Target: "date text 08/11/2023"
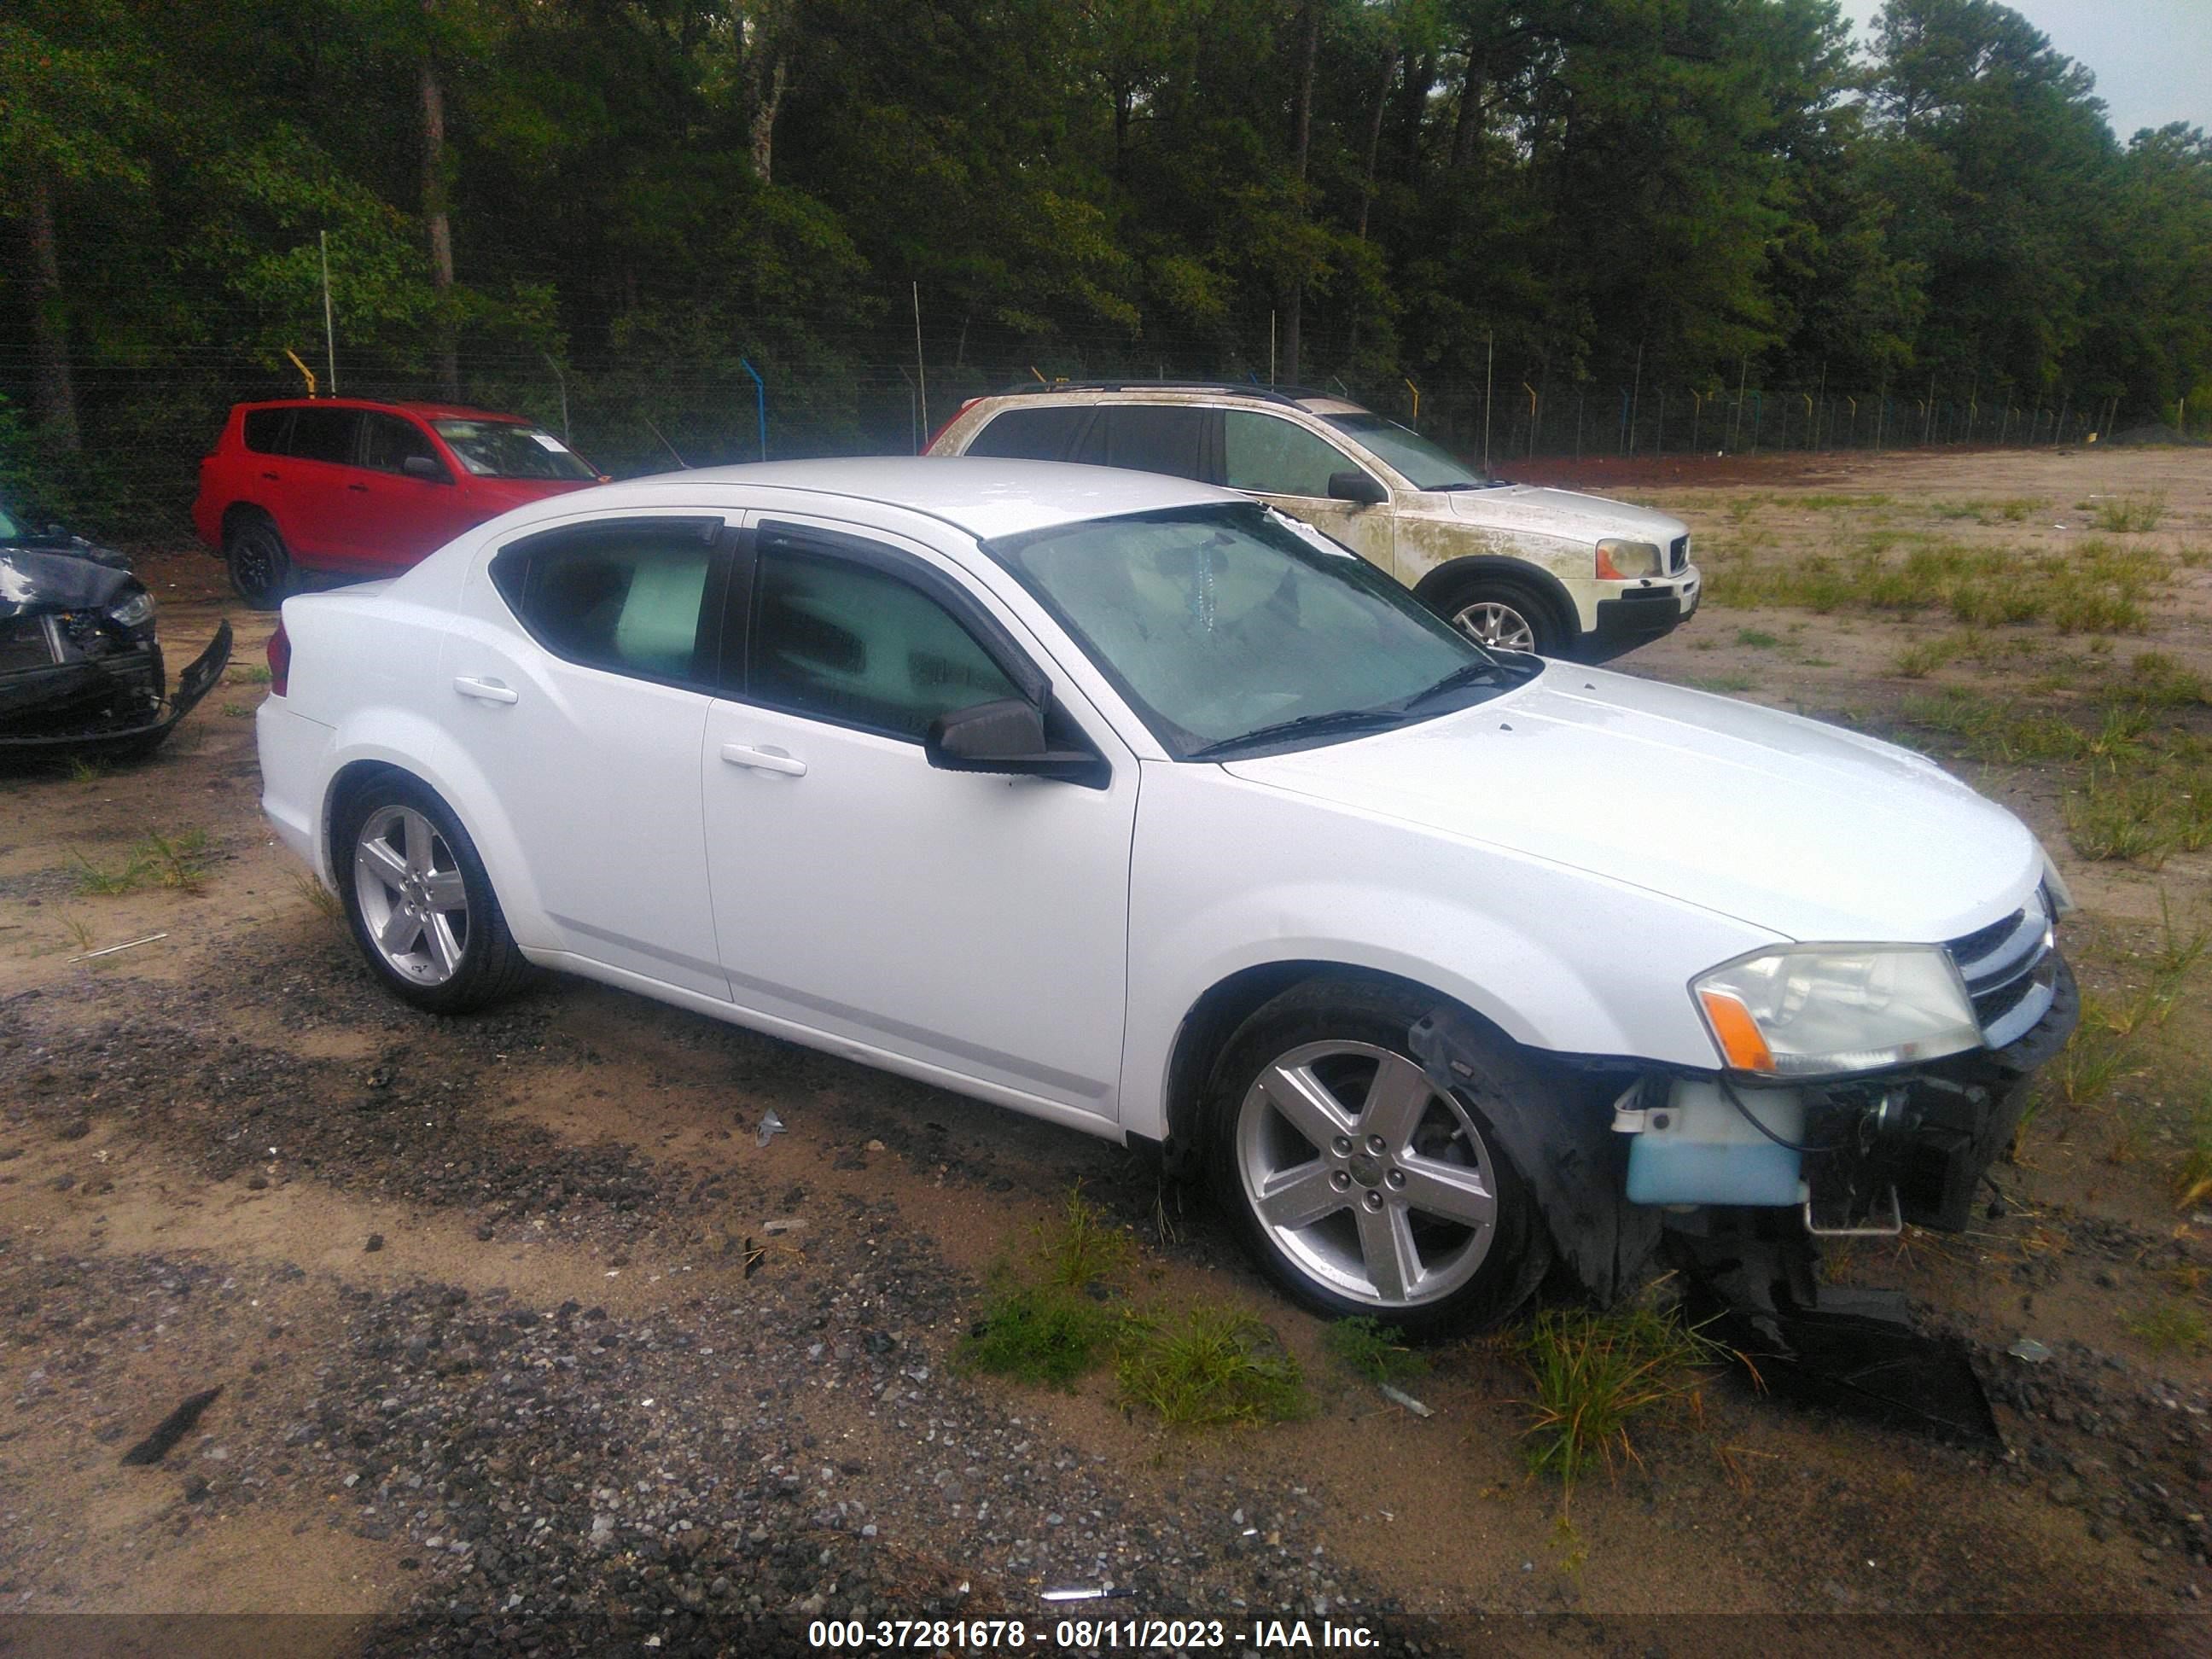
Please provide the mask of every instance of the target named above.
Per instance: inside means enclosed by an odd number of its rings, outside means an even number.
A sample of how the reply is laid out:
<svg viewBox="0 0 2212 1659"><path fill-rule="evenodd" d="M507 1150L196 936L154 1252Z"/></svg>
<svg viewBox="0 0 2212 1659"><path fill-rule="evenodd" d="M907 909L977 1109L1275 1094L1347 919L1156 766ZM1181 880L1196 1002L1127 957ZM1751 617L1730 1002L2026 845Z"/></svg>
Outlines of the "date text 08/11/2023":
<svg viewBox="0 0 2212 1659"><path fill-rule="evenodd" d="M1033 1628L1020 1618L975 1618L965 1620L816 1620L807 1626L807 1644L814 1649L860 1652L903 1649L969 1650L1016 1650L1034 1646L1091 1651L1210 1649L1236 1644L1263 1651L1358 1650L1376 1646L1378 1637L1363 1626L1299 1618L1251 1620L1239 1627L1220 1620L1109 1619L1063 1619Z"/></svg>

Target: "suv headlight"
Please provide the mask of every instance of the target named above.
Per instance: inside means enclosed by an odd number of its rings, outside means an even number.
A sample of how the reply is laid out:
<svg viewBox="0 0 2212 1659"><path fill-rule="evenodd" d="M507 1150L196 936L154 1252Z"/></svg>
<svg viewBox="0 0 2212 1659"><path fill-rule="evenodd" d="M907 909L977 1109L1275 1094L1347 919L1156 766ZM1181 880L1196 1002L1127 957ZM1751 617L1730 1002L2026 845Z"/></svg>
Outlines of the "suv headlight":
<svg viewBox="0 0 2212 1659"><path fill-rule="evenodd" d="M1948 951L1937 945L1844 945L1778 946L1721 965L1694 980L1690 987L1717 1047L1734 1070L1793 1077L1810 1077L1872 1070L1941 1057L1983 1046L1983 1035L1962 980Z"/></svg>
<svg viewBox="0 0 2212 1659"><path fill-rule="evenodd" d="M1663 568L1662 550L1656 544L1608 538L1596 543L1596 575L1602 580L1623 580L1658 575Z"/></svg>
<svg viewBox="0 0 2212 1659"><path fill-rule="evenodd" d="M150 593L142 591L127 597L108 609L107 614L112 620L127 628L137 628L152 621L155 614L155 604Z"/></svg>

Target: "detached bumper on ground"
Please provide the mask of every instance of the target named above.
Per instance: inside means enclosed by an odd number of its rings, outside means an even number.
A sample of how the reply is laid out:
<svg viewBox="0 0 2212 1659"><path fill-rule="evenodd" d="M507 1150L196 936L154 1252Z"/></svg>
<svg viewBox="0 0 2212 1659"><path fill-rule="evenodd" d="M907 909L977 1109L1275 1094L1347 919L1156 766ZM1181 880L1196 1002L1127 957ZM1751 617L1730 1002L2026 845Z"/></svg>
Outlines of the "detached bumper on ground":
<svg viewBox="0 0 2212 1659"><path fill-rule="evenodd" d="M233 631L225 621L207 648L179 677L173 694L165 698L163 663L157 646L118 657L61 665L14 677L0 689L0 755L143 753L158 745L219 681L230 659Z"/></svg>

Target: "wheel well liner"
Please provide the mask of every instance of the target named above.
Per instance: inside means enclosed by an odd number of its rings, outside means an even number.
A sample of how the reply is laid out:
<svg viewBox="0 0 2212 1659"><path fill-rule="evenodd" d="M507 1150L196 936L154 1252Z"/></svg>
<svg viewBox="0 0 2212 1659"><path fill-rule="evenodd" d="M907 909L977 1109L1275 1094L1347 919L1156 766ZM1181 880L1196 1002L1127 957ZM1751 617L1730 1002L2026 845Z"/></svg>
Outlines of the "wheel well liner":
<svg viewBox="0 0 2212 1659"><path fill-rule="evenodd" d="M1443 593L1476 577L1520 588L1549 607L1553 623L1572 640L1583 633L1574 600L1557 575L1527 561L1493 554L1468 555L1439 565L1425 574L1413 590L1416 597L1433 608L1441 605Z"/></svg>

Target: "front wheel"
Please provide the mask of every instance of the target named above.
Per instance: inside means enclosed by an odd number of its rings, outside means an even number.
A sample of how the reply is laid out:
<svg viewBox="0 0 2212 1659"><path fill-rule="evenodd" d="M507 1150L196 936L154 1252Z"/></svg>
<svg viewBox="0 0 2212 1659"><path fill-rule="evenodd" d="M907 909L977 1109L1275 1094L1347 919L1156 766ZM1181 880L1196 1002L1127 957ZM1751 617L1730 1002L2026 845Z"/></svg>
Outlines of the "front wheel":
<svg viewBox="0 0 2212 1659"><path fill-rule="evenodd" d="M1433 608L1462 633L1483 646L1549 656L1559 655L1569 641L1551 607L1520 584L1479 575L1442 590L1431 602Z"/></svg>
<svg viewBox="0 0 2212 1659"><path fill-rule="evenodd" d="M337 829L338 884L355 942L380 978L400 998L434 1012L459 1013L477 1011L509 994L527 974L527 963L511 937L479 854L453 812L432 790L411 777L396 775L373 781L347 799Z"/></svg>
<svg viewBox="0 0 2212 1659"><path fill-rule="evenodd" d="M1309 981L1261 1007L1232 1037L1216 1071L1210 1153L1213 1188L1256 1261L1290 1295L1327 1316L1368 1316L1418 1333L1436 1334L1498 1323L1528 1297L1549 1263L1548 1239L1528 1189L1481 1111L1456 1091L1438 1091L1408 1051L1408 1031L1434 1002L1391 987L1332 980Z"/></svg>

